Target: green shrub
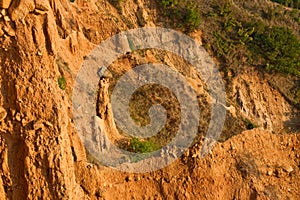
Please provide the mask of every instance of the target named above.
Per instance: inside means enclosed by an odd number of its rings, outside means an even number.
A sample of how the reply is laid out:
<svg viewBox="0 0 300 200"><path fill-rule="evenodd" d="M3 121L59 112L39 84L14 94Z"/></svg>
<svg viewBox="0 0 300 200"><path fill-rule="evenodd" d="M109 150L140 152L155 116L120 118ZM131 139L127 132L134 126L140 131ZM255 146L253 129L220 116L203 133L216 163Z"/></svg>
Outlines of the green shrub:
<svg viewBox="0 0 300 200"><path fill-rule="evenodd" d="M66 84L67 86L66 80L64 76L62 76L58 78L58 84L60 89L65 90L66 88Z"/></svg>
<svg viewBox="0 0 300 200"><path fill-rule="evenodd" d="M161 4L164 8L173 7L178 5L178 1L176 0L161 0Z"/></svg>
<svg viewBox="0 0 300 200"><path fill-rule="evenodd" d="M184 22L186 25L186 30L187 32L191 32L198 28L198 27L200 24L201 19L199 11L199 8L192 5L193 6L188 7L186 11L186 16L185 14Z"/></svg>
<svg viewBox="0 0 300 200"><path fill-rule="evenodd" d="M284 74L300 75L300 41L289 29L280 27L274 27L270 28L265 26L262 31L256 31L253 36L253 40L249 43L249 47L255 56L260 55L263 59L263 64L267 70L272 71L286 73Z"/></svg>
<svg viewBox="0 0 300 200"><path fill-rule="evenodd" d="M138 153L146 153L154 151L158 149L158 145L152 141L150 140L141 141L141 140L137 138L133 138L130 140L129 151L130 151Z"/></svg>

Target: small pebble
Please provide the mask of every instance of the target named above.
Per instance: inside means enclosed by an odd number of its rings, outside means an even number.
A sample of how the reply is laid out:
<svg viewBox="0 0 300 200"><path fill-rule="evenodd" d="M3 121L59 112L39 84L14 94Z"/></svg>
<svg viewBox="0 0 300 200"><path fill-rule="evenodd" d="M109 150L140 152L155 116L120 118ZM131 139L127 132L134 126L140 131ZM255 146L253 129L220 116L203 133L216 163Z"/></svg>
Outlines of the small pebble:
<svg viewBox="0 0 300 200"><path fill-rule="evenodd" d="M292 172L294 169L293 170L292 166L288 166L283 169L288 173Z"/></svg>
<svg viewBox="0 0 300 200"><path fill-rule="evenodd" d="M9 17L8 16L4 16L4 21L8 22L11 21Z"/></svg>
<svg viewBox="0 0 300 200"><path fill-rule="evenodd" d="M4 17L6 15L6 11L7 10L3 9L2 8L1 13Z"/></svg>
<svg viewBox="0 0 300 200"><path fill-rule="evenodd" d="M21 114L19 113L17 113L15 117L16 120L20 122L21 120Z"/></svg>
<svg viewBox="0 0 300 200"><path fill-rule="evenodd" d="M268 170L267 173L268 176L272 176L273 175L273 171L272 170Z"/></svg>

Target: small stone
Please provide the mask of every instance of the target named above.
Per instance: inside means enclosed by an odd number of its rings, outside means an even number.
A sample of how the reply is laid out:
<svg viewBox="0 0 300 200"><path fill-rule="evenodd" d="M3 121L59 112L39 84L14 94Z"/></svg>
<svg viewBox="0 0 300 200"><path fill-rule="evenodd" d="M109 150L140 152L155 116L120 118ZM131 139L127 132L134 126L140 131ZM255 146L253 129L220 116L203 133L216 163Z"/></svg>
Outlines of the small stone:
<svg viewBox="0 0 300 200"><path fill-rule="evenodd" d="M90 170L93 166L93 164L89 163L87 165L88 170L89 168Z"/></svg>
<svg viewBox="0 0 300 200"><path fill-rule="evenodd" d="M14 116L16 112L14 109L10 109L10 112L12 116Z"/></svg>
<svg viewBox="0 0 300 200"><path fill-rule="evenodd" d="M268 176L272 176L273 174L273 170L268 170L267 173Z"/></svg>
<svg viewBox="0 0 300 200"><path fill-rule="evenodd" d="M15 117L16 120L20 122L21 120L21 114L19 113L17 113Z"/></svg>
<svg viewBox="0 0 300 200"><path fill-rule="evenodd" d="M41 51L37 51L37 55L40 56L44 55L42 54Z"/></svg>
<svg viewBox="0 0 300 200"><path fill-rule="evenodd" d="M8 22L11 21L9 17L10 16L4 16L4 21Z"/></svg>
<svg viewBox="0 0 300 200"><path fill-rule="evenodd" d="M12 37L15 36L15 32L12 28L5 26L3 29L3 30L7 35Z"/></svg>
<svg viewBox="0 0 300 200"><path fill-rule="evenodd" d="M290 173L294 170L292 166L288 166L284 168L284 171L288 173Z"/></svg>
<svg viewBox="0 0 300 200"><path fill-rule="evenodd" d="M49 127L53 127L53 124L48 121L47 122L46 120L45 125Z"/></svg>
<svg viewBox="0 0 300 200"><path fill-rule="evenodd" d="M192 158L195 158L199 156L199 153L194 153L192 156Z"/></svg>
<svg viewBox="0 0 300 200"><path fill-rule="evenodd" d="M234 145L231 143L230 145L230 149L233 150L235 150L236 149Z"/></svg>
<svg viewBox="0 0 300 200"><path fill-rule="evenodd" d="M39 121L35 122L33 126L34 130L37 130L45 128L44 127L43 121L41 120L37 120Z"/></svg>
<svg viewBox="0 0 300 200"><path fill-rule="evenodd" d="M6 11L7 10L3 9L2 8L1 13L3 16L6 16Z"/></svg>
<svg viewBox="0 0 300 200"><path fill-rule="evenodd" d="M34 12L38 15L44 15L48 12L46 11L44 11L39 9L35 9Z"/></svg>
<svg viewBox="0 0 300 200"><path fill-rule="evenodd" d="M135 178L135 181L139 181L140 179L139 175L138 177L137 175Z"/></svg>
<svg viewBox="0 0 300 200"><path fill-rule="evenodd" d="M22 125L25 126L29 123L28 122L24 117L21 121Z"/></svg>

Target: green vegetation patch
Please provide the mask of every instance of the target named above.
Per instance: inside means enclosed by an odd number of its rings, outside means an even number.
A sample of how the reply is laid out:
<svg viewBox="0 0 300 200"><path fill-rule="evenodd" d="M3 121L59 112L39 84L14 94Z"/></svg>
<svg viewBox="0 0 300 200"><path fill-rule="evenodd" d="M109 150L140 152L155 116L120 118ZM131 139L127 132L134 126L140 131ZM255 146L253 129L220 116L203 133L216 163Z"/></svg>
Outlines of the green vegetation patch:
<svg viewBox="0 0 300 200"><path fill-rule="evenodd" d="M67 84L66 80L64 76L62 76L58 78L58 84L60 89L65 90L67 85Z"/></svg>
<svg viewBox="0 0 300 200"><path fill-rule="evenodd" d="M244 64L248 64L256 66L262 66L269 72L277 72L299 76L300 74L300 40L290 29L277 26L270 26L262 21L260 20L254 20L255 22L248 21L247 19L238 19L235 15L229 3L224 4L226 5L216 7L218 19L219 17L220 29L214 32L214 40L212 44L213 50L216 53L217 57L227 64L234 66Z"/></svg>
<svg viewBox="0 0 300 200"><path fill-rule="evenodd" d="M243 119L244 122L247 129L247 130L251 130L258 127L258 126L249 120L247 119Z"/></svg>
<svg viewBox="0 0 300 200"><path fill-rule="evenodd" d="M160 3L165 12L164 13L171 21L177 28L182 28L186 32L191 32L198 28L200 24L201 20L200 8L197 5L194 1L174 0L161 0Z"/></svg>
<svg viewBox="0 0 300 200"><path fill-rule="evenodd" d="M139 153L147 153L152 152L158 149L160 147L156 143L150 140L145 140L143 141L137 138L132 138L130 141L129 149L128 150L132 152Z"/></svg>
<svg viewBox="0 0 300 200"><path fill-rule="evenodd" d="M263 58L263 64L268 71L281 72L285 74L290 74L298 76L300 75L300 44L299 40L289 29L280 27L263 27L261 31L257 26L253 26L257 29L253 35L253 40L248 45L254 56L259 56Z"/></svg>

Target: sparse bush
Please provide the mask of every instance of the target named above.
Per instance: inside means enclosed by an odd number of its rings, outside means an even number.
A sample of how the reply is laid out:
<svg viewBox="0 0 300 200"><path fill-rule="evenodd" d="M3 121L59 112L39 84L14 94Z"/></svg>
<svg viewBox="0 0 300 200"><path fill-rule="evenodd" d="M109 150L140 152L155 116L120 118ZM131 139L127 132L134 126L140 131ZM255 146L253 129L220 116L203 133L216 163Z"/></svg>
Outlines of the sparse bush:
<svg viewBox="0 0 300 200"><path fill-rule="evenodd" d="M161 4L164 8L173 7L174 7L178 5L178 1L176 0L161 0Z"/></svg>
<svg viewBox="0 0 300 200"><path fill-rule="evenodd" d="M130 140L129 151L130 151L138 153L148 153L154 151L158 149L158 145L150 140L141 141L141 140L137 138L133 138Z"/></svg>
<svg viewBox="0 0 300 200"><path fill-rule="evenodd" d="M66 88L66 84L67 86L66 80L64 76L62 76L58 78L58 84L60 89L65 90Z"/></svg>
<svg viewBox="0 0 300 200"><path fill-rule="evenodd" d="M182 28L187 32L191 32L198 28L200 24L201 19L200 10L199 8L194 1L174 0L161 0L160 3L163 8L165 11L165 16L169 17L174 25L178 28Z"/></svg>
<svg viewBox="0 0 300 200"><path fill-rule="evenodd" d="M200 24L201 19L199 11L199 8L193 5L191 5L191 6L187 8L186 13L184 20L185 25L186 23L186 28L187 32L191 32L195 30Z"/></svg>
<svg viewBox="0 0 300 200"><path fill-rule="evenodd" d="M248 119L244 119L244 122L246 126L247 130L251 130L258 127L257 126L257 125L252 122L249 120Z"/></svg>

